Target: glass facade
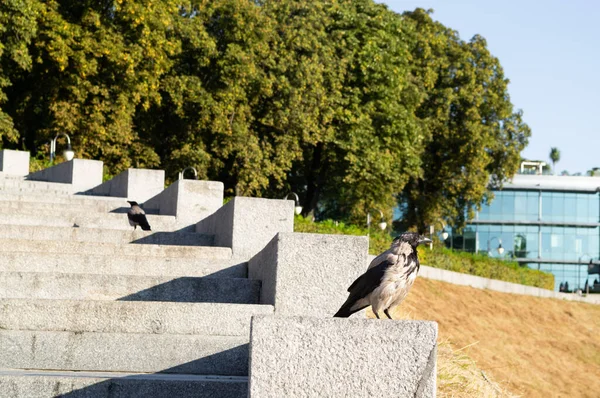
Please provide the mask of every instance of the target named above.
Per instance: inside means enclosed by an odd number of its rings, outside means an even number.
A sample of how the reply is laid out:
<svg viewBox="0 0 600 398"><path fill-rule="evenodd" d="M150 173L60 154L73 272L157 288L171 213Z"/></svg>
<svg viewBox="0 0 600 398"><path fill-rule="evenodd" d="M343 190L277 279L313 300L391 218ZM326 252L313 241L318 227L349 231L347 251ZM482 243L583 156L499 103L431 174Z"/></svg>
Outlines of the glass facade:
<svg viewBox="0 0 600 398"><path fill-rule="evenodd" d="M516 220L537 221L539 218L539 192L511 191L500 191L495 193L495 197L491 204L486 206L484 205L478 215L478 220L495 220L499 221Z"/></svg>
<svg viewBox="0 0 600 398"><path fill-rule="evenodd" d="M516 258L522 265L554 273L557 291L561 284L568 283L569 289L584 288L587 276L587 265L590 260L599 261L600 255L600 192L573 192L529 190L496 190L495 198L490 205L484 205L476 217L463 231L462 236L455 236L445 242L456 249L474 252L482 252L494 257ZM501 254L497 253L500 241L505 251ZM599 278L598 274L589 276L589 284L593 283L594 277Z"/></svg>
<svg viewBox="0 0 600 398"><path fill-rule="evenodd" d="M542 192L542 218L547 221L562 222L572 222L583 223L598 222L600 209L597 194L581 193L549 192Z"/></svg>

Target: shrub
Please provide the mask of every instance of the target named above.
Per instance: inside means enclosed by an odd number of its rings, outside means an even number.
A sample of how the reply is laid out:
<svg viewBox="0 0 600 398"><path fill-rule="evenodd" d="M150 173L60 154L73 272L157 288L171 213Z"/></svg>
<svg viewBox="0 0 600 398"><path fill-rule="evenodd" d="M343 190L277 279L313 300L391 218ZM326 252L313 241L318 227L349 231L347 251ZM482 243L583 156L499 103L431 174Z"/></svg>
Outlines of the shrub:
<svg viewBox="0 0 600 398"><path fill-rule="evenodd" d="M547 289L554 290L554 278L552 274L524 267L515 262L492 258L485 255L454 251L434 245L434 251L424 247L419 247L419 256L421 263L433 267L473 275ZM330 234L367 235L367 230L358 226L341 222L337 223L332 220L313 222L307 218L296 216L294 230L298 232ZM390 234L380 231L376 226L371 228L371 232L369 240L369 253L376 255L388 249L393 238Z"/></svg>
<svg viewBox="0 0 600 398"><path fill-rule="evenodd" d="M454 251L444 248L434 246L434 250L429 250L425 248L419 248L419 256L421 263L433 267L487 278L494 279L552 290L554 289L554 274L531 269L524 266L520 266L517 262L491 258L485 255Z"/></svg>

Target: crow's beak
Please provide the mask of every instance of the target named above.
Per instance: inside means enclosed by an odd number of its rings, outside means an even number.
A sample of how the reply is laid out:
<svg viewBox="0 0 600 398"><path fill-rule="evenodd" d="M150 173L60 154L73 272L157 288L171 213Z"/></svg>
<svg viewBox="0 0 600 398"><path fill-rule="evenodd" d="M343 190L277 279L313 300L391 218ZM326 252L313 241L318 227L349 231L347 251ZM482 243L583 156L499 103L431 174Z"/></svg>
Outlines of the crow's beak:
<svg viewBox="0 0 600 398"><path fill-rule="evenodd" d="M432 243L432 240L426 237L421 236L418 242L419 246L421 244L428 244Z"/></svg>

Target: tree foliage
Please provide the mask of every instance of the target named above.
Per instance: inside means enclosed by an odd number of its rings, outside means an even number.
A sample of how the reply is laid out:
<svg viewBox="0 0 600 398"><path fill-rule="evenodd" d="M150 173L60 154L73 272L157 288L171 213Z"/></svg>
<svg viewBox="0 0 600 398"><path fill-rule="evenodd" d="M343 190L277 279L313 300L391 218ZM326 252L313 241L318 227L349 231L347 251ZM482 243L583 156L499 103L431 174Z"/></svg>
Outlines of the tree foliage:
<svg viewBox="0 0 600 398"><path fill-rule="evenodd" d="M408 226L419 228L441 217L461 223L486 196L488 180L501 181L516 170L519 154L530 132L510 103L500 63L487 50L485 40L478 36L464 43L455 32L432 20L422 9L401 16L370 0L316 0L309 3L295 0L188 0L87 0L76 2L61 0L7 0L0 5L0 145L45 154L47 142L60 131L71 135L76 156L103 160L110 175L131 167L164 167L170 180L184 167L195 166L201 178L224 181L227 194L282 197L292 190L300 195L305 214L362 221L367 211L380 208L388 217L400 197Z"/></svg>
<svg viewBox="0 0 600 398"><path fill-rule="evenodd" d="M554 174L556 174L555 165L560 159L560 150L557 148L552 146L549 156L552 162L552 169Z"/></svg>
<svg viewBox="0 0 600 398"><path fill-rule="evenodd" d="M520 153L526 145L531 131L522 120L522 113L513 111L507 89L508 81L504 76L499 61L488 52L484 38L476 35L468 42L461 41L456 32L433 20L428 12L418 9L404 15L416 25L418 41L413 48L415 62L413 75L420 83L425 96L416 112L427 129L425 148L421 156L422 169L420 174L410 179L400 196L399 202L404 215L405 226L425 230L426 226L436 224L441 227L439 220L444 220L451 225L462 226L484 200L490 200L489 183L498 184L515 173L519 167Z"/></svg>

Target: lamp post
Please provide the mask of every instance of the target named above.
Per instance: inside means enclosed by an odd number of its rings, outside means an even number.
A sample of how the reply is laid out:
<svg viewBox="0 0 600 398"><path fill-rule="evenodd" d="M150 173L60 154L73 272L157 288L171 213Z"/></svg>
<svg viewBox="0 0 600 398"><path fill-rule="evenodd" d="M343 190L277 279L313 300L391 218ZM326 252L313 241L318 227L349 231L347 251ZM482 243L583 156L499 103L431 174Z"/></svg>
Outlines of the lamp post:
<svg viewBox="0 0 600 398"><path fill-rule="evenodd" d="M496 237L491 237L493 238L488 239L487 244L487 251L489 256L491 253L491 242L495 239L497 239L499 243L499 245L497 249L499 255L501 255L504 253L504 249L502 246L502 242L500 238Z"/></svg>
<svg viewBox="0 0 600 398"><path fill-rule="evenodd" d="M443 220L442 222L441 220L442 227L442 231L440 235L441 241L444 242L448 239L449 235L449 234L446 230L446 225ZM451 239L450 246L450 250L453 250L452 240ZM432 247L432 244L430 244L430 247Z"/></svg>
<svg viewBox="0 0 600 398"><path fill-rule="evenodd" d="M191 170L194 174L194 180L196 180L198 179L198 175L197 170L193 167L185 167L178 175L178 180L180 180L184 179L184 174L187 170Z"/></svg>
<svg viewBox="0 0 600 398"><path fill-rule="evenodd" d="M300 206L299 199L298 195L294 192L290 192L289 194L284 197L284 199L286 199L291 195L293 195L295 199L294 198L295 204L295 214L298 215L302 213L303 208L304 207Z"/></svg>
<svg viewBox="0 0 600 398"><path fill-rule="evenodd" d="M448 238L449 234L448 233L445 229L445 227L444 227L441 234L442 241L444 241Z"/></svg>
<svg viewBox="0 0 600 398"><path fill-rule="evenodd" d="M53 162L55 157L56 146L57 138L58 140L59 136L63 136L66 137L67 141L67 147L68 148L63 151L63 155L67 161L71 161L74 157L74 151L72 150L70 138L66 133L58 133L55 138L50 141L50 161Z"/></svg>
<svg viewBox="0 0 600 398"><path fill-rule="evenodd" d="M443 220L440 220L440 221L442 225L442 231L440 235L441 241L445 241L448 238L449 234L446 230L446 225Z"/></svg>
<svg viewBox="0 0 600 398"><path fill-rule="evenodd" d="M380 215L380 221L378 224L379 227L382 231L386 229L387 225L385 221L384 216L381 210L377 209L373 209L371 210L376 210ZM367 236L370 236L370 228L372 217L371 219L371 215L368 211L367 216Z"/></svg>

